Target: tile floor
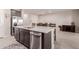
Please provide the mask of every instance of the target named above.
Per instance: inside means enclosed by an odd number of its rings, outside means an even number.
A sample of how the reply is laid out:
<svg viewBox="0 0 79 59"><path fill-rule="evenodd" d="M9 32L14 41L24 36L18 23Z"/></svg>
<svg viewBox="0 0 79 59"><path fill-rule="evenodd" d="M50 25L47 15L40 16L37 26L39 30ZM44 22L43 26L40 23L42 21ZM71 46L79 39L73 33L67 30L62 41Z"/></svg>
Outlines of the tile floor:
<svg viewBox="0 0 79 59"><path fill-rule="evenodd" d="M79 33L65 32L59 31L58 30L56 35L58 36L56 36L55 49L79 49ZM16 38L9 36L11 37L4 37L2 38L1 36L0 41L0 49L4 48L13 44L19 43L14 39ZM23 46L22 49L24 48ZM21 48L20 47L20 49L21 49Z"/></svg>
<svg viewBox="0 0 79 59"><path fill-rule="evenodd" d="M58 49L79 49L79 33L66 32L59 31L58 30L57 35L56 39L57 37L55 44L55 48Z"/></svg>
<svg viewBox="0 0 79 59"><path fill-rule="evenodd" d="M0 49L12 49L10 48L15 49L27 49L25 46L16 41L14 37L12 36L8 36L10 37L4 37L2 38L1 36L0 41Z"/></svg>

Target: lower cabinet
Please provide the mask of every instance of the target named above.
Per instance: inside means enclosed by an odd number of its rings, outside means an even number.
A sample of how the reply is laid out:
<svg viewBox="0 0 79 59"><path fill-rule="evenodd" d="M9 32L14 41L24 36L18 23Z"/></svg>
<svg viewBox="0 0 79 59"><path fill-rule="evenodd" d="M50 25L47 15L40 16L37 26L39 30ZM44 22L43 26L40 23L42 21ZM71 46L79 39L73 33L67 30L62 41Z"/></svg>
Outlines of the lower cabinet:
<svg viewBox="0 0 79 59"><path fill-rule="evenodd" d="M43 33L42 36L42 49L51 49L51 45L52 47L51 42L51 32L50 32L46 34Z"/></svg>
<svg viewBox="0 0 79 59"><path fill-rule="evenodd" d="M36 34L36 32L33 32L34 34L30 34L30 30L22 29L21 28L15 28L15 39L16 39L16 41L20 42L22 44L28 48L30 48L31 47L31 45L34 46L31 48L36 49L37 48L39 49L38 45L42 45L40 46L41 47L41 49L51 49L51 32L48 33L46 34L45 33L41 33L41 36L37 34L40 34L40 33ZM40 37L42 38L40 39ZM39 43L39 41L41 42ZM32 37L31 36L32 36ZM41 41L40 40L41 40ZM33 43L33 44L32 44Z"/></svg>
<svg viewBox="0 0 79 59"><path fill-rule="evenodd" d="M23 44L27 47L30 48L30 31L28 30L24 30L24 37L23 35L24 39L23 38L24 42Z"/></svg>
<svg viewBox="0 0 79 59"><path fill-rule="evenodd" d="M20 36L19 41L20 43L24 44L24 38L25 40L24 35L24 30L22 29L20 29L20 34L19 38Z"/></svg>
<svg viewBox="0 0 79 59"><path fill-rule="evenodd" d="M15 30L15 37L16 41L20 42L22 44L28 48L30 48L30 31L28 30L17 28Z"/></svg>

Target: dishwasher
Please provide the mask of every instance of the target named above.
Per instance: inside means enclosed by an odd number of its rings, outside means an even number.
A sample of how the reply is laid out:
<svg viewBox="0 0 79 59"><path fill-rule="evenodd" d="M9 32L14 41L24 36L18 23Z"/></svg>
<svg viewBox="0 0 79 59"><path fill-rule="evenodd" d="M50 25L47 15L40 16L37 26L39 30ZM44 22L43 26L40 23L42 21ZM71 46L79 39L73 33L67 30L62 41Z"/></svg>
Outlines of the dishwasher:
<svg viewBox="0 0 79 59"><path fill-rule="evenodd" d="M42 33L31 31L30 34L30 49L41 49L42 47Z"/></svg>

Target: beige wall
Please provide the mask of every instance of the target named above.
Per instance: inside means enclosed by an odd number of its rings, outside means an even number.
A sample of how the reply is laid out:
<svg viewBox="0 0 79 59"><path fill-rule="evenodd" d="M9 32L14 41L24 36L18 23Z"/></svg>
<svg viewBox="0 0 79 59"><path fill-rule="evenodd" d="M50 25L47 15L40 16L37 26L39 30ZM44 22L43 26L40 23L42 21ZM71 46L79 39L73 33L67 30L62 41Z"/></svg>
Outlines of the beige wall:
<svg viewBox="0 0 79 59"><path fill-rule="evenodd" d="M4 19L5 31L5 35L8 36L10 35L10 24L11 20L10 22L11 18L11 14L10 9L5 9L4 12Z"/></svg>
<svg viewBox="0 0 79 59"><path fill-rule="evenodd" d="M73 13L73 20L75 23L76 28L75 29L78 34L79 32L79 10L74 10Z"/></svg>
<svg viewBox="0 0 79 59"><path fill-rule="evenodd" d="M58 25L71 25L72 19L72 14L58 13L60 14L51 14L39 16L39 22L41 22L46 23L44 22L50 23L54 23Z"/></svg>
<svg viewBox="0 0 79 59"><path fill-rule="evenodd" d="M30 25L31 24L30 15L26 14L23 14L23 25L26 26Z"/></svg>
<svg viewBox="0 0 79 59"><path fill-rule="evenodd" d="M23 16L24 22L24 24L28 25L32 23L33 22L37 23L35 22L41 22L46 23L44 22L51 23L56 23L58 25L56 26L61 25L71 25L72 19L72 11L68 11L64 12L66 11L62 12L59 12L50 14L40 15L39 16L34 14L26 14L28 13L23 10L22 12L22 16L23 15L25 14L29 16L27 17L25 17ZM27 22L28 22L28 23L27 24Z"/></svg>
<svg viewBox="0 0 79 59"><path fill-rule="evenodd" d="M37 22L41 22L46 23L44 22L48 23L52 23L56 24L56 28L59 30L58 26L61 25L71 25L72 20L73 21L72 17L72 13L58 13L54 14L50 14L39 16L39 21Z"/></svg>
<svg viewBox="0 0 79 59"><path fill-rule="evenodd" d="M0 9L0 37L4 36L4 15L3 10Z"/></svg>
<svg viewBox="0 0 79 59"><path fill-rule="evenodd" d="M30 18L32 22L33 23L37 23L39 21L38 16L39 15L35 15L31 14L30 16L32 17Z"/></svg>
<svg viewBox="0 0 79 59"><path fill-rule="evenodd" d="M24 26L29 26L33 23L37 23L38 19L38 15L32 14L28 14L23 11L22 11L23 23Z"/></svg>
<svg viewBox="0 0 79 59"><path fill-rule="evenodd" d="M25 26L28 25L26 26L31 25L32 22L38 23L36 22L40 23L38 22L47 23L45 22L50 23L55 23L58 29L58 25L71 25L71 21L72 23L74 20L76 27L76 32L79 32L79 10L72 10L74 11L70 11L57 13L50 14L42 15L39 16L34 14L26 14L25 12L23 13L22 14L24 20L24 24ZM25 14L29 16L28 17L24 17L23 15Z"/></svg>
<svg viewBox="0 0 79 59"><path fill-rule="evenodd" d="M6 9L0 9L0 37L7 36L11 35L10 34L10 10Z"/></svg>

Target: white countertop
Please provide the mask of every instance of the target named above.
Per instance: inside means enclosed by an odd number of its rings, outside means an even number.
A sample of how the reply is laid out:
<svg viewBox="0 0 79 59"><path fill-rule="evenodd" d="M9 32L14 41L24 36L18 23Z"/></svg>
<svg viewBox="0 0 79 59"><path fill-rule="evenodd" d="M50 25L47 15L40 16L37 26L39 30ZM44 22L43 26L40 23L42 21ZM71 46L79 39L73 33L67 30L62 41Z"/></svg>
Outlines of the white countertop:
<svg viewBox="0 0 79 59"><path fill-rule="evenodd" d="M53 27L47 27L41 26L37 26L30 28L32 26L14 26L17 28L27 29L27 30L39 32L43 33L47 33L51 31L54 31L55 28ZM29 27L29 28L28 29L28 27Z"/></svg>
<svg viewBox="0 0 79 59"><path fill-rule="evenodd" d="M15 26L15 28L20 28L32 31L34 31L42 33L49 33L51 30L51 40L52 50L54 47L54 31L55 27L50 27L38 26L31 28L27 28L32 26Z"/></svg>

